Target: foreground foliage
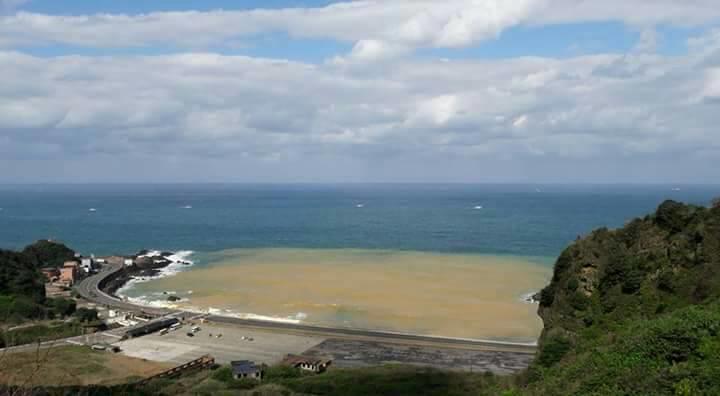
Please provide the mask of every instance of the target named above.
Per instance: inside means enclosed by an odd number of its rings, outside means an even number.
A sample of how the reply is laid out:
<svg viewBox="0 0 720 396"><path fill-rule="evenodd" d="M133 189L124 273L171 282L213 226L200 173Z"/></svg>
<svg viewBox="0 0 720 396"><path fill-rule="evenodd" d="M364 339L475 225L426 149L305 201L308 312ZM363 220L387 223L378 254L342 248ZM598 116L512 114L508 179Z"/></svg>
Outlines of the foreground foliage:
<svg viewBox="0 0 720 396"><path fill-rule="evenodd" d="M720 304L688 307L649 321L631 320L618 327L616 331L588 340L581 340L573 350L560 362L549 368L542 367L543 361L538 361L533 373L536 377L526 391L531 394L544 395L716 395L720 393Z"/></svg>

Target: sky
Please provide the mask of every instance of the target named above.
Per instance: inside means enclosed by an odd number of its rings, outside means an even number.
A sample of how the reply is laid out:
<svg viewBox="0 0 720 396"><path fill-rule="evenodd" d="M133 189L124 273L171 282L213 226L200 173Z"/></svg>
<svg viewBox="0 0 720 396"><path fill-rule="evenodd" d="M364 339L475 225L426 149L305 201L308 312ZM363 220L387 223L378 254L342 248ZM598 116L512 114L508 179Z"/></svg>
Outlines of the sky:
<svg viewBox="0 0 720 396"><path fill-rule="evenodd" d="M720 8L715 0L391 0L335 1L322 0L234 1L227 0L127 1L105 0L0 0L0 183L199 182L335 183L340 182L554 183L720 183Z"/></svg>

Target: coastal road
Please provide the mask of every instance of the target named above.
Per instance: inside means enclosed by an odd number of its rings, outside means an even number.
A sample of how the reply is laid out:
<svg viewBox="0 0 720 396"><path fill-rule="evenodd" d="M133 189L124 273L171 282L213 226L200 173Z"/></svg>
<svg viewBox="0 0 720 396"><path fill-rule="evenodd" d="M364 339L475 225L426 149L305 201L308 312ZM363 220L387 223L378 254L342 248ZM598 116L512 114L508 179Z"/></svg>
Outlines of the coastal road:
<svg viewBox="0 0 720 396"><path fill-rule="evenodd" d="M533 354L536 349L536 345L486 340L480 340L452 338L367 330L344 328L335 328L298 324L264 321L212 315L205 315L208 320L224 324L286 332L312 334L333 337L343 337L379 340L385 342L415 343L424 345L504 351ZM101 290L99 286L103 280L124 268L122 264L107 264L101 272L87 278L77 285L75 289L82 297L97 304L124 311L165 316L169 315L187 318L197 317L198 313L186 312L176 310L162 309L139 306L109 295Z"/></svg>
<svg viewBox="0 0 720 396"><path fill-rule="evenodd" d="M144 307L141 307L117 298L106 293L100 289L100 285L103 280L123 269L124 264L109 264L102 267L100 272L85 279L75 286L75 289L84 299L107 307L130 312L142 313L146 313L163 316L174 312L169 310Z"/></svg>

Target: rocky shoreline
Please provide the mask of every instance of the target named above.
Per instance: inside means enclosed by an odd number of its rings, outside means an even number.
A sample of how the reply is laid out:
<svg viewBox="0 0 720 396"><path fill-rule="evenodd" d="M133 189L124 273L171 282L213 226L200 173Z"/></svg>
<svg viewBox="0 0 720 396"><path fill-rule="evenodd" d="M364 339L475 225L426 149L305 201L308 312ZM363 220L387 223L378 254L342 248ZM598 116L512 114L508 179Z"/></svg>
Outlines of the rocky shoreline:
<svg viewBox="0 0 720 396"><path fill-rule="evenodd" d="M155 278L162 275L164 269L173 264L192 265L190 261L173 259L176 253L167 251L160 252L145 250L141 250L131 258L134 260L132 265L124 267L102 285L102 290L106 293L115 297L122 298L117 295L117 291L131 281L138 279L142 280L146 279Z"/></svg>

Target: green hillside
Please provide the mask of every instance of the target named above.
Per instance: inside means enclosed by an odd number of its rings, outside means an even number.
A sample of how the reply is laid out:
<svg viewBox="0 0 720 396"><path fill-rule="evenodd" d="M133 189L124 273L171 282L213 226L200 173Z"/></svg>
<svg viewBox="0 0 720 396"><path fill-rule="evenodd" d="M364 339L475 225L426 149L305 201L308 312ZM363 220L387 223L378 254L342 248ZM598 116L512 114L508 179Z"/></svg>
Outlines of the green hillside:
<svg viewBox="0 0 720 396"><path fill-rule="evenodd" d="M544 322L539 354L526 379L529 384L528 393L540 394L720 394L720 339L720 204L707 208L666 201L652 215L632 221L623 228L613 231L602 229L575 243L563 252L557 261L552 282L542 292L539 313Z"/></svg>
<svg viewBox="0 0 720 396"><path fill-rule="evenodd" d="M67 307L70 303L63 299L52 300L46 299L44 284L46 279L39 269L49 266L61 266L64 261L74 258L75 253L64 245L48 241L39 241L20 252L0 250L0 323L7 322L21 322L27 319L44 318L49 315L54 316L56 312L62 315L66 312L75 310Z"/></svg>

